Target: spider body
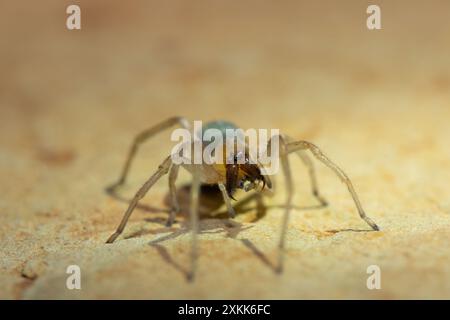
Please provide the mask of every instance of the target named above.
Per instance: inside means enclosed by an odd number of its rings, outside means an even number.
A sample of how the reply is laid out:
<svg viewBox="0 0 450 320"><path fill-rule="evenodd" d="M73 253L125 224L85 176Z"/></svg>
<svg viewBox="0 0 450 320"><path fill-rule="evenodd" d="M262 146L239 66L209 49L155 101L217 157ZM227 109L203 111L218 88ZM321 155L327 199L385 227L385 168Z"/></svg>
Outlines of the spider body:
<svg viewBox="0 0 450 320"><path fill-rule="evenodd" d="M198 201L201 183L212 184L217 184L222 194L230 218L234 218L235 214L231 200L236 189L242 189L247 192L251 190L261 192L266 188L272 191L273 185L260 163L251 157L244 140L233 140L233 148L226 148L227 143L222 143L224 161L197 164L193 162L178 164L172 161L172 155L165 158L154 174L150 177L138 191L129 205L116 231L108 238L107 243L113 243L122 232L131 214L139 201L162 176L168 173L171 205L171 210L166 225L171 226L179 209L175 184L180 166L184 167L193 177L191 189L190 218L192 233L191 266L190 281L194 278L197 256L197 247L196 243L198 227ZM314 157L332 170L347 187L353 199L360 216L373 230L379 230L378 226L365 214L358 197L348 176L321 151L316 145L304 140L295 141L283 134L276 137L280 139L279 158L284 175L286 194L285 211L282 222L280 238L278 245L279 250L277 271L281 272L283 268L285 237L291 209L294 186L288 156L292 154L297 154L308 169L311 183L311 191L313 195L324 207L327 203L320 194L318 189L314 166L308 154L309 151ZM135 138L118 182L107 189L112 193L120 186L124 184L132 161L140 144L161 131L177 125L191 131L189 122L183 117L172 117L144 131ZM215 121L204 124L202 130L191 133L197 136L203 146L210 140L205 138L205 132L209 129L217 129L224 139L222 140L228 142L226 133L228 129L236 130L237 126L227 121ZM267 150L271 150L273 136L267 144ZM194 143L189 143L185 146L195 150ZM243 143L244 145L242 149L237 148Z"/></svg>
<svg viewBox="0 0 450 320"><path fill-rule="evenodd" d="M226 149L227 130L235 130L239 129L234 123L221 120L209 122L202 126L201 130L195 132L196 136L201 140L204 147L211 142L205 138L205 134L208 130L215 129L220 132L223 140L222 146L223 158L220 163L214 163L210 165L204 163L200 165L190 164L181 165L188 171L193 174L197 168L199 177L201 183L224 185L228 196L233 199L233 195L236 189L242 189L247 192L258 187L262 182L263 188L267 185L271 189L271 183L270 179L267 175L263 175L261 166L256 163L251 163L249 153L248 147L245 142L238 139L232 141L235 147L230 150ZM239 156L243 158L242 161L238 161L238 156L234 154L234 149L238 149L238 144L243 144L244 153ZM227 163L227 158L233 158L232 163ZM193 153L193 147L191 144Z"/></svg>

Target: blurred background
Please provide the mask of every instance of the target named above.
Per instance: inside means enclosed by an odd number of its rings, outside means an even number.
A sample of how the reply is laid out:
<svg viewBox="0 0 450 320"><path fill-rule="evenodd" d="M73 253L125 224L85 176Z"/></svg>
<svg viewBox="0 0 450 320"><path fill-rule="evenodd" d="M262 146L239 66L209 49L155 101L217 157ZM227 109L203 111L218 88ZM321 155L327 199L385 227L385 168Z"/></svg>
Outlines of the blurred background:
<svg viewBox="0 0 450 320"><path fill-rule="evenodd" d="M450 254L447 249L450 206L450 130L450 1L419 1L172 1L55 1L1 1L0 10L0 186L1 298L410 298L450 298ZM165 231L161 223L146 220L150 213L136 212L130 224L135 235L111 248L102 244L116 226L127 204L107 197L103 188L117 178L133 136L142 130L169 117L178 115L197 120L229 119L244 128L278 128L293 137L314 141L350 175L369 215L383 227L382 233L335 232L348 227L365 230L343 185L325 168L319 165L319 183L331 206L323 211L307 211L294 216L288 241L287 274L277 278L270 267L276 251L281 210L273 210L254 224L244 217L237 220L252 227L242 233L257 249L242 245L239 236L204 235L199 281L190 287L184 279L189 241L188 233L167 242L163 250L145 244ZM130 196L171 150L168 132L148 144L137 159L126 192ZM66 264L79 263L88 276L80 293L64 289ZM383 290L368 291L365 285L367 265L379 264L384 275ZM311 203L306 172L297 162L297 203ZM367 8L371 3L381 6L382 31L366 29ZM81 7L81 30L66 30L66 7L72 3ZM162 206L167 190L167 181L159 183L145 200L153 206ZM274 201L284 199L282 189ZM152 214L165 218L165 212Z"/></svg>

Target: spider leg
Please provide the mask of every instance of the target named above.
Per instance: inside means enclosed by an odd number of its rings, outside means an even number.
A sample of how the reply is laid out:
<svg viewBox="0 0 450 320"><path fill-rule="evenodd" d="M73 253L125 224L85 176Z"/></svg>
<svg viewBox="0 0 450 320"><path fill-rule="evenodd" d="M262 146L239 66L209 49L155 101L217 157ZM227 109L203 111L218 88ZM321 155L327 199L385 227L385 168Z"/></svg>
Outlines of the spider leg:
<svg viewBox="0 0 450 320"><path fill-rule="evenodd" d="M191 193L190 216L190 222L192 231L191 256L191 270L187 277L190 282L194 280L197 268L198 249L197 246L197 235L199 227L198 224L199 216L198 212L199 202L200 182L199 169L195 164L193 167L193 178L191 188Z"/></svg>
<svg viewBox="0 0 450 320"><path fill-rule="evenodd" d="M178 213L180 209L176 193L176 189L175 182L177 178L179 169L179 165L173 164L170 169L169 176L169 184L170 200L171 208L170 213L168 219L166 223L166 226L170 227L173 223L175 219L176 214Z"/></svg>
<svg viewBox="0 0 450 320"><path fill-rule="evenodd" d="M121 173L120 177L116 183L107 188L108 192L113 192L119 187L125 183L133 159L141 143L142 143L156 134L160 132L177 124L184 128L189 129L190 127L189 122L185 118L181 117L173 117L153 126L137 135L134 140L129 152L124 166Z"/></svg>
<svg viewBox="0 0 450 320"><path fill-rule="evenodd" d="M319 191L316 175L316 173L314 165L311 159L306 152L302 151L303 150L298 150L297 153L300 158L308 169L308 171L311 183L311 191L314 197L318 200L322 207L323 206L327 206L328 204L327 200L324 199L321 195Z"/></svg>
<svg viewBox="0 0 450 320"><path fill-rule="evenodd" d="M296 150L295 152L299 157L305 166L307 167L311 185L311 191L313 195L319 202L321 206L327 206L328 202L322 197L319 191L315 168L313 163L309 155L303 150ZM283 135L287 141L288 143L294 141L292 138L285 135Z"/></svg>
<svg viewBox="0 0 450 320"><path fill-rule="evenodd" d="M317 146L307 141L302 140L300 141L291 142L287 144L288 153L293 152L300 150L309 150L314 156L317 159L334 171L336 175L340 178L343 183L345 183L352 197L357 208L358 212L360 216L372 229L377 231L381 229L366 215L363 209L359 199L350 180L343 170L341 169L326 156L324 154Z"/></svg>
<svg viewBox="0 0 450 320"><path fill-rule="evenodd" d="M234 218L235 216L235 211L231 203L231 201L226 189L225 185L222 183L218 183L218 186L221 192L225 203L227 207L228 214L230 218Z"/></svg>
<svg viewBox="0 0 450 320"><path fill-rule="evenodd" d="M139 200L143 198L148 191L163 175L167 174L172 163L171 156L168 156L158 168L156 172L150 177L138 191L130 203L129 206L124 214L122 219L117 229L108 239L105 243L113 243L116 239L123 231L126 225L128 220L139 201Z"/></svg>
<svg viewBox="0 0 450 320"><path fill-rule="evenodd" d="M280 141L280 150L279 155L281 162L281 164L285 178L286 192L286 198L285 211L282 222L280 237L278 246L279 248L277 272L280 273L283 271L284 263L284 255L285 241L286 235L290 214L294 189L293 184L291 171L288 156L289 152L285 140L282 136L278 136ZM269 149L271 146L271 139L269 142Z"/></svg>

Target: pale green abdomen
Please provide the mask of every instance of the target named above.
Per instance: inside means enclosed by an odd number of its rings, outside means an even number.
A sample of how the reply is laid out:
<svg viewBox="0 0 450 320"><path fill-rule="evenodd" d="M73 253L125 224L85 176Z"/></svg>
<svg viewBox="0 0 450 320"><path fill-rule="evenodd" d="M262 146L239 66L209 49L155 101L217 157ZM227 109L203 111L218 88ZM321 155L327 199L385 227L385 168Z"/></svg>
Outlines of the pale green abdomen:
<svg viewBox="0 0 450 320"><path fill-rule="evenodd" d="M203 137L207 129L215 129L219 130L222 134L222 136L225 141L226 134L226 130L228 129L232 129L234 130L239 128L234 124L230 122L226 121L219 120L217 121L212 121L205 124L204 123L202 129L203 133ZM199 133L196 134L200 135Z"/></svg>

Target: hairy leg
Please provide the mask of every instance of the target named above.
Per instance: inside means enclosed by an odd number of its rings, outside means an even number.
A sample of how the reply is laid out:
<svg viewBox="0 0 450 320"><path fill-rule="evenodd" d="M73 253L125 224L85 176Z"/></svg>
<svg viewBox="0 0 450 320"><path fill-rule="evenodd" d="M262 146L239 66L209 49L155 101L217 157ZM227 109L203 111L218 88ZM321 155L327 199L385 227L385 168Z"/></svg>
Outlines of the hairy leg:
<svg viewBox="0 0 450 320"><path fill-rule="evenodd" d="M225 203L227 208L228 213L230 218L234 218L235 216L235 211L231 203L231 201L226 189L225 185L221 183L218 184L218 185L223 197Z"/></svg>
<svg viewBox="0 0 450 320"><path fill-rule="evenodd" d="M163 162L158 168L156 172L150 177L138 191L130 203L117 229L108 239L105 243L113 243L116 239L123 231L128 221L128 220L139 201L139 200L143 198L148 191L163 175L167 174L172 163L170 155Z"/></svg>
<svg viewBox="0 0 450 320"><path fill-rule="evenodd" d="M188 121L182 117L172 117L160 123L155 125L148 129L142 132L136 136L128 154L126 161L121 174L117 182L106 189L110 192L113 192L119 187L124 184L128 175L133 159L137 152L139 146L144 142L156 134L177 124L184 128L189 129L190 126Z"/></svg>
<svg viewBox="0 0 450 320"><path fill-rule="evenodd" d="M295 153L297 154L305 166L307 167L311 185L311 191L314 197L318 200L322 207L323 206L327 206L328 202L322 197L319 191L315 168L313 163L309 155L303 150L297 150ZM294 141L294 139L285 135L283 135L288 143Z"/></svg>
<svg viewBox="0 0 450 320"><path fill-rule="evenodd" d="M178 174L179 169L179 165L173 164L171 168L170 167L169 178L169 185L170 199L170 203L171 207L168 219L166 223L166 226L170 227L173 223L176 215L179 211L180 210L178 201L176 193L176 188L175 184Z"/></svg>
<svg viewBox="0 0 450 320"><path fill-rule="evenodd" d="M267 148L271 154L273 145L272 147L274 137L279 139L279 156L281 163L281 167L283 171L285 178L286 196L285 211L282 222L279 242L278 246L279 250L278 255L278 261L276 270L279 274L283 271L284 263L284 257L285 241L286 235L292 204L292 200L294 189L292 177L288 156L289 153L285 139L280 135L273 137L269 140Z"/></svg>
<svg viewBox="0 0 450 320"><path fill-rule="evenodd" d="M323 163L328 167L334 171L336 175L340 178L343 183L345 183L352 197L357 208L359 214L362 219L374 230L379 230L379 228L365 213L363 209L359 199L350 180L343 170L341 169L335 164L315 145L307 141L295 141L287 144L288 153L293 152L300 150L309 150L314 156L316 158Z"/></svg>
<svg viewBox="0 0 450 320"><path fill-rule="evenodd" d="M188 275L188 281L193 281L194 280L197 268L198 251L197 244L197 235L199 227L199 215L198 211L199 203L200 179L198 169L196 166L193 166L193 177L191 189L191 195L190 218L190 222L192 231L191 256L191 269Z"/></svg>
<svg viewBox="0 0 450 320"><path fill-rule="evenodd" d="M279 242L279 250L277 272L280 273L283 271L284 263L284 257L285 241L292 203L292 199L294 190L291 171L288 156L288 152L284 138L280 136L280 156L281 164L284 174L285 178L286 196L286 205L285 212L283 217L281 230Z"/></svg>

